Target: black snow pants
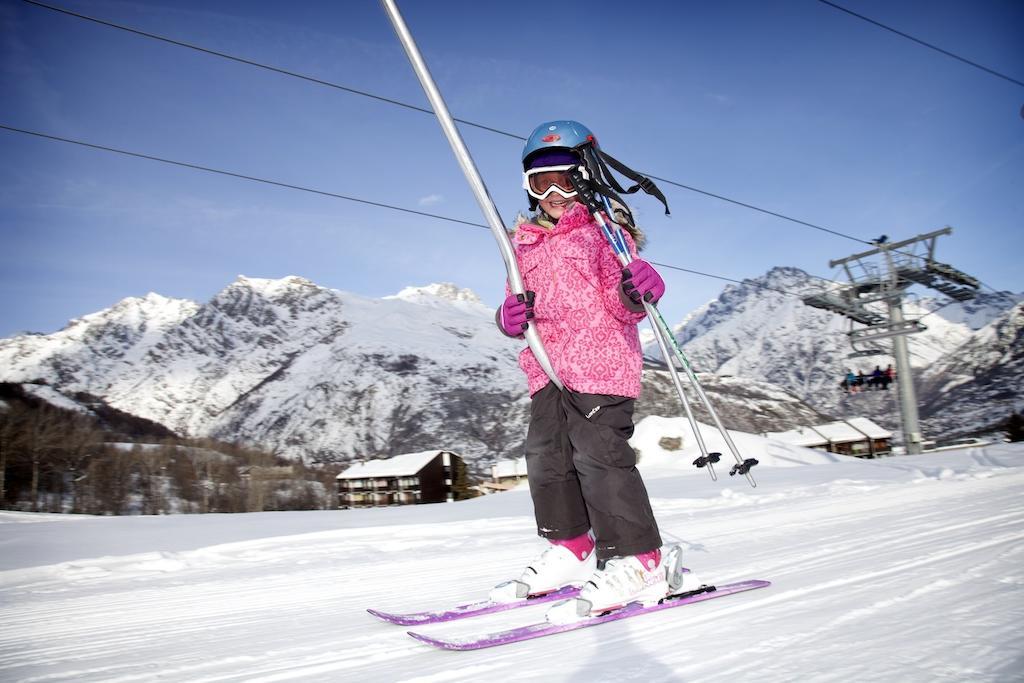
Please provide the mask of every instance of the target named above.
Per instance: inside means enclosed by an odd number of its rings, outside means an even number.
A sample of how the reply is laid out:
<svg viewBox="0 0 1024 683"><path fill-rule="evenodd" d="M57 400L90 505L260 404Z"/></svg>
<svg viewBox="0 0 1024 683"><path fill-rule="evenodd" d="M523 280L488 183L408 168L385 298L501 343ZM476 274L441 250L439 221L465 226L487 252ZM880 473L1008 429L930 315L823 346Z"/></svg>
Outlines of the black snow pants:
<svg viewBox="0 0 1024 683"><path fill-rule="evenodd" d="M622 397L561 391L550 383L533 396L526 448L527 469L539 536L551 539L571 539L593 529L596 537L598 560L649 552L662 545L645 486L636 467L636 454L627 441L633 434L634 399Z"/></svg>

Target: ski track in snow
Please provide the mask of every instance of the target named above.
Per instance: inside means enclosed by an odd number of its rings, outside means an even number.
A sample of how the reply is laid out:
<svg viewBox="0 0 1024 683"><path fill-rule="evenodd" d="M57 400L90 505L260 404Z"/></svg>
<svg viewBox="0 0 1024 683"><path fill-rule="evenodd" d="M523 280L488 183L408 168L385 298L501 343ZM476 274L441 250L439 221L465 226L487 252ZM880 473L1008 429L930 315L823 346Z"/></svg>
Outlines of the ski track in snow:
<svg viewBox="0 0 1024 683"><path fill-rule="evenodd" d="M0 571L0 681L395 681L434 683L481 680L582 681L1001 681L1024 680L1024 539L1024 447L1000 446L997 453L972 451L880 461L761 469L758 489L741 489L742 481L712 482L705 476L653 471L646 477L666 540L679 540L686 550L686 563L706 581L722 583L753 577L772 580L767 589L506 647L462 653L436 651L405 636L405 628L379 622L364 612L367 607L404 611L450 606L477 597L526 562L538 548L525 489L466 504L419 507L415 518L366 515L358 526L207 545L179 551L152 551L136 539L124 554L93 558L84 546L79 560ZM426 633L458 637L542 619L544 605L421 629ZM121 524L119 519L42 518L32 524L0 523L0 549L9 543L17 526L28 532L47 526L69 535L89 524ZM154 535L177 525L203 525L202 516L152 519ZM232 518L242 527L261 517L240 514ZM355 511L332 511L314 514L344 516Z"/></svg>

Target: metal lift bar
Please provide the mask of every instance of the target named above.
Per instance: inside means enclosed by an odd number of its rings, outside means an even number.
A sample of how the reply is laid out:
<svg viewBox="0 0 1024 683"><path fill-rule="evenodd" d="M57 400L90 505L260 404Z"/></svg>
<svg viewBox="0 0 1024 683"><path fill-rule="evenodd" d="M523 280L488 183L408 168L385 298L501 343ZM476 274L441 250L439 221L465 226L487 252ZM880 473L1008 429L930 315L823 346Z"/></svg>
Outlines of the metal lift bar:
<svg viewBox="0 0 1024 683"><path fill-rule="evenodd" d="M440 93L394 0L380 0L390 19L434 111L440 125L456 157L498 244L505 264L511 291L523 295L525 290L511 241L496 208ZM534 325L529 325L525 333L526 340L538 362L553 383L561 390L563 386L555 372Z"/></svg>

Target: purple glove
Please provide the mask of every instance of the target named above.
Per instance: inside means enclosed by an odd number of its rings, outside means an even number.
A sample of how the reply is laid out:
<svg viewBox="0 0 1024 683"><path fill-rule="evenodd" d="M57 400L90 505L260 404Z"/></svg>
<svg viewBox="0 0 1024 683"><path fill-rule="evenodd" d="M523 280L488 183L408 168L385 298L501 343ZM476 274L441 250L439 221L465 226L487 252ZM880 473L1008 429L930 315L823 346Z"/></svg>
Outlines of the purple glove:
<svg viewBox="0 0 1024 683"><path fill-rule="evenodd" d="M631 262L622 272L622 289L626 296L636 304L640 304L641 300L654 304L664 295L665 289L664 281L651 264L643 260L638 259Z"/></svg>
<svg viewBox="0 0 1024 683"><path fill-rule="evenodd" d="M533 307L535 295L533 291L528 291L524 294L512 294L508 296L498 311L498 322L502 330L508 337L521 337L528 326L528 321L534 317Z"/></svg>

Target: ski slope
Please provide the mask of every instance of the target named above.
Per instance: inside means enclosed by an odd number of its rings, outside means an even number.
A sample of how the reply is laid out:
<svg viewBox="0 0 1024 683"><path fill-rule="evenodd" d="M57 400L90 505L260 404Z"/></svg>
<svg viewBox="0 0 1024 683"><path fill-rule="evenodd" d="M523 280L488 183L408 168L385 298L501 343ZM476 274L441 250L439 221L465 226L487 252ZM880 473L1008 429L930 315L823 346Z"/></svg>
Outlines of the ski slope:
<svg viewBox="0 0 1024 683"><path fill-rule="evenodd" d="M0 681L400 681L426 683L491 680L510 681L1009 681L1024 679L1024 444L1002 444L929 455L862 461L787 446L740 433L735 437L744 455L761 458L756 489L720 470L718 483L688 465L696 451L664 452L657 445L659 435L686 430L680 421L651 418L640 425L634 441L665 539L683 544L688 565L710 583L761 577L774 583L766 589L506 647L463 653L436 651L409 638L403 628L376 621L364 611L368 607L400 611L442 607L478 596L519 568L541 547L533 528L529 495L525 488L461 503L372 510L116 518L0 513ZM420 629L434 635L455 635L504 628L542 618L545 605Z"/></svg>

